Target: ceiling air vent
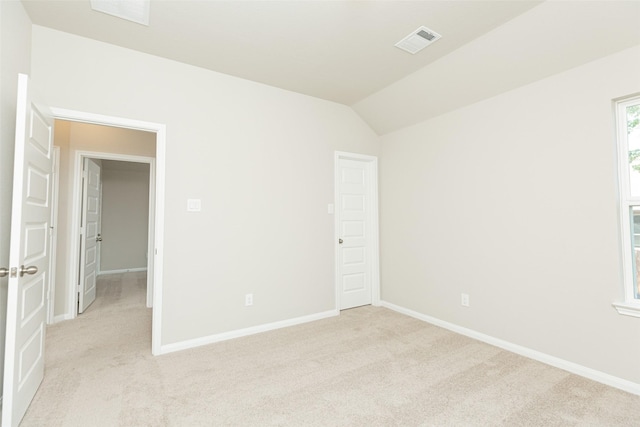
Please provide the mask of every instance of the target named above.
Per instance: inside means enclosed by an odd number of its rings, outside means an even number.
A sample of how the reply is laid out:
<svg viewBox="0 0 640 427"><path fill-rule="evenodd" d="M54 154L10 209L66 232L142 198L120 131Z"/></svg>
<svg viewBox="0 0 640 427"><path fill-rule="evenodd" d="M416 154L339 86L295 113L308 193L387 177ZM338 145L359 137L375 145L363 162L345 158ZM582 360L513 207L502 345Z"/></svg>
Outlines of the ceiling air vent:
<svg viewBox="0 0 640 427"><path fill-rule="evenodd" d="M395 46L412 54L415 54L432 43L438 40L441 36L434 31L422 26L395 44Z"/></svg>
<svg viewBox="0 0 640 427"><path fill-rule="evenodd" d="M91 6L93 10L104 13L147 26L149 25L149 12L150 0L91 0Z"/></svg>

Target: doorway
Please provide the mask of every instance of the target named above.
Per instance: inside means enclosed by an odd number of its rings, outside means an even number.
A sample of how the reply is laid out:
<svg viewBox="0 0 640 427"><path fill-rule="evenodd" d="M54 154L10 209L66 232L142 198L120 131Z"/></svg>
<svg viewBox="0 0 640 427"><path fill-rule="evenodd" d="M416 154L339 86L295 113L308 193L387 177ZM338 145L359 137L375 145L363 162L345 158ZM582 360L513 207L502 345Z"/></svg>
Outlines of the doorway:
<svg viewBox="0 0 640 427"><path fill-rule="evenodd" d="M377 157L352 153L335 152L335 205L336 279L336 309L342 310L365 305L379 305L379 267L377 161Z"/></svg>
<svg viewBox="0 0 640 427"><path fill-rule="evenodd" d="M70 242L77 242L77 252L72 248L70 270L78 274L72 276L72 283L78 283L78 292L71 291L67 296L69 298L68 307L74 307L73 318L82 312L94 301L96 294L96 276L102 273L119 273L143 270L147 272L147 283L146 306L151 308L153 304L154 274L153 256L155 245L154 238L155 159L148 157L109 153L75 151L74 183L75 195L72 207L73 217L71 230L79 230ZM91 175L99 177L98 202L100 213L95 221L99 226L91 227L91 193ZM105 193L104 184L105 177L120 177L120 179L108 179L107 200L109 204L106 216L104 202ZM131 212L131 208L136 205L145 212ZM120 182L122 178L129 179L127 183ZM105 225L109 231L105 237ZM92 167L97 171L92 173Z"/></svg>
<svg viewBox="0 0 640 427"><path fill-rule="evenodd" d="M155 135L155 157L137 155L74 149L68 160L68 177L72 191L67 206L71 206L69 215L68 246L64 252L68 257L66 268L68 280L58 286L64 286L66 299L64 319L72 319L77 317L77 287L79 276L80 250L80 240L75 230L79 230L82 194L81 189L82 164L85 158L94 158L106 160L145 163L149 165L149 215L147 257L147 282L152 285L147 287L147 306L152 307L152 354L157 355L161 353L162 270L164 215L164 189L166 130L165 125L161 124L61 109L51 108L54 119L87 125L96 125L113 129L143 131Z"/></svg>

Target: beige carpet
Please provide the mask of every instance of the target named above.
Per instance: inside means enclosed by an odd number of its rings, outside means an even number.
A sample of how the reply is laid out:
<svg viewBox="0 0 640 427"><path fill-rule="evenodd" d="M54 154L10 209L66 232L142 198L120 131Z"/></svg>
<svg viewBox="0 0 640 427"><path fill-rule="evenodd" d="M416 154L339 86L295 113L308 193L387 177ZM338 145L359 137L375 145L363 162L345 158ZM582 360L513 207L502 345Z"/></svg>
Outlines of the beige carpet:
<svg viewBox="0 0 640 427"><path fill-rule="evenodd" d="M22 426L640 426L640 398L382 308L364 307L347 311L333 318L158 357L150 355L151 310L144 308L144 275L130 273L101 278L96 302L76 320L55 325L48 329L45 379L23 421Z"/></svg>

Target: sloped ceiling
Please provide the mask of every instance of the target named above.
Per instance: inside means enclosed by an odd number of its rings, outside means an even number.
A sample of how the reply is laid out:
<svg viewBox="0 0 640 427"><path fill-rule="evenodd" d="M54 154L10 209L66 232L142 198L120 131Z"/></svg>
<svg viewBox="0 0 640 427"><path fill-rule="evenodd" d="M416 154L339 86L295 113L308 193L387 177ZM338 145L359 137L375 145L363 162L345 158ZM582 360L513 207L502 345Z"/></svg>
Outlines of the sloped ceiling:
<svg viewBox="0 0 640 427"><path fill-rule="evenodd" d="M640 2L599 1L422 1L233 1L151 0L150 26L139 25L92 10L89 0L22 0L32 23L109 43L351 106L381 135L640 43ZM443 38L414 56L392 46L422 24L442 34Z"/></svg>
<svg viewBox="0 0 640 427"><path fill-rule="evenodd" d="M523 14L400 80L356 103L352 106L370 125L379 134L385 134L507 91L633 46L640 44L640 2L592 1L548 1ZM640 91L640 76L638 76L638 86Z"/></svg>

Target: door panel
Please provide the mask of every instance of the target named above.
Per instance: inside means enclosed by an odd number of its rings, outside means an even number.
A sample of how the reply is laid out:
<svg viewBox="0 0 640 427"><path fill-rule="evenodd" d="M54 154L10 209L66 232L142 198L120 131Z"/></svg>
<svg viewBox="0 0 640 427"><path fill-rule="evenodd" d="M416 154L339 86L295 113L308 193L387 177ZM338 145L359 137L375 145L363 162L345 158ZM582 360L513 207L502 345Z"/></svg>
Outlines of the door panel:
<svg viewBox="0 0 640 427"><path fill-rule="evenodd" d="M365 248L342 248L343 261L343 265L356 264L360 264L365 262Z"/></svg>
<svg viewBox="0 0 640 427"><path fill-rule="evenodd" d="M39 258L46 256L47 233L48 223L46 222L42 222L37 224L26 224L24 232L25 237L24 254L24 263L29 264L33 263Z"/></svg>
<svg viewBox="0 0 640 427"><path fill-rule="evenodd" d="M101 167L97 162L91 159L85 159L84 170L82 228L83 232L82 238L80 283L79 296L79 313L83 313L95 299L96 295L96 287L98 239L100 215L100 197Z"/></svg>
<svg viewBox="0 0 640 427"><path fill-rule="evenodd" d="M51 193L53 154L53 122L47 109L33 103L28 92L28 77L20 74L18 84L18 95L17 108L10 253L10 275L8 284L2 419L2 426L18 426L44 376L44 351L46 312L46 288L49 264L49 232L51 213Z"/></svg>
<svg viewBox="0 0 640 427"><path fill-rule="evenodd" d="M337 199L338 227L340 238L343 242L338 245L338 277L340 305L340 309L345 309L372 303L371 276L371 242L368 238L367 231L371 217L368 206L367 193L367 163L353 160L338 159L338 195Z"/></svg>

